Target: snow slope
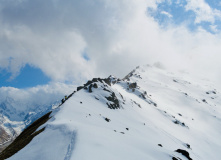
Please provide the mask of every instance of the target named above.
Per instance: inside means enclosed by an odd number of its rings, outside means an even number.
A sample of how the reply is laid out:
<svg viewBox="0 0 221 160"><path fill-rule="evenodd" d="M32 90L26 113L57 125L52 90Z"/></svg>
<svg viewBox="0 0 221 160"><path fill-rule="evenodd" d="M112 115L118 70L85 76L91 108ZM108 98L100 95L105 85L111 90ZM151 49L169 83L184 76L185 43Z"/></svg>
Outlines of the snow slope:
<svg viewBox="0 0 221 160"><path fill-rule="evenodd" d="M122 80L116 78L112 76L107 79L94 79L78 89L65 103L54 109L50 120L38 129L46 127L44 131L38 135L24 148L12 156L7 160L37 160L41 159L48 160L121 160L125 159L130 160L142 160L146 159L151 160L185 160L189 159L198 160L221 160L221 151L221 100L219 90L206 81L194 79L185 74L176 75L155 67L149 66L138 67Z"/></svg>

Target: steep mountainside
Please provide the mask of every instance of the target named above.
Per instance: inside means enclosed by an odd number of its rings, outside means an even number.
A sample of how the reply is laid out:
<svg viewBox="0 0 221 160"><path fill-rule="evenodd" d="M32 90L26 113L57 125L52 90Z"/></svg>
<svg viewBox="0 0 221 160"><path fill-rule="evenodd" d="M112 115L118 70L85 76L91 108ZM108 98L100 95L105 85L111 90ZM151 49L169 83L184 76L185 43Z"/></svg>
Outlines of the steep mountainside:
<svg viewBox="0 0 221 160"><path fill-rule="evenodd" d="M23 133L27 138L27 133L32 130L28 136L32 136L26 145L21 146L24 148L14 154L10 157L7 148L0 156L1 159L16 160L20 159L27 160L37 160L41 159L48 160L113 160L121 160L125 159L130 160L142 160L146 159L151 160L212 160L219 160L221 156L220 150L221 146L221 100L219 90L210 85L207 81L191 79L187 74L176 75L155 67L147 66L138 67L123 79L121 80L112 76L106 79L95 78L91 81L89 81L83 86L77 88L62 104L55 107L47 120L44 119L37 122ZM9 146L11 152L15 150L17 144L13 143ZM23 140L22 134L19 139Z"/></svg>

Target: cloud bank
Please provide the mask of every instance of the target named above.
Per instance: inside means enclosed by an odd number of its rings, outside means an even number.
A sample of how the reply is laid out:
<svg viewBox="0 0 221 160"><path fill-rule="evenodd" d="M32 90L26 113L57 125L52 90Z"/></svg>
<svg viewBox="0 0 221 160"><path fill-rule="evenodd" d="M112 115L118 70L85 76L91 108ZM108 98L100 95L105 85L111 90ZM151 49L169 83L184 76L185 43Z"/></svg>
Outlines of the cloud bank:
<svg viewBox="0 0 221 160"><path fill-rule="evenodd" d="M148 8L157 9L157 5L164 1L158 0L153 1L145 0L83 0L79 1L73 0L40 0L36 1L26 0L8 0L10 1L0 0L0 69L6 69L12 73L12 78L17 76L24 65L28 64L39 68L54 81L65 82L80 82L91 77L106 76L112 74L122 78L136 66L144 64L151 64L158 61L162 62L166 67L174 69L185 69L194 73L205 74L215 79L221 76L219 70L221 66L219 62L221 48L220 44L221 40L221 36L219 32L213 35L200 27L194 32L188 30L184 23L178 26L172 24L166 28L159 25L155 19L148 12ZM220 17L220 11L209 8L203 0L198 0L202 5L196 7L197 1L187 1L186 10L191 10L195 12L197 16L195 22L208 21L213 24L215 17Z"/></svg>
<svg viewBox="0 0 221 160"><path fill-rule="evenodd" d="M69 85L61 83L51 83L47 85L38 86L30 88L24 89L19 89L11 87L1 87L0 90L0 109L1 115L7 116L10 120L15 121L21 121L25 119L27 114L30 112L40 112L52 107L52 105L57 105L64 96L64 95L68 95L74 91L72 90L76 90L76 86L74 85Z"/></svg>

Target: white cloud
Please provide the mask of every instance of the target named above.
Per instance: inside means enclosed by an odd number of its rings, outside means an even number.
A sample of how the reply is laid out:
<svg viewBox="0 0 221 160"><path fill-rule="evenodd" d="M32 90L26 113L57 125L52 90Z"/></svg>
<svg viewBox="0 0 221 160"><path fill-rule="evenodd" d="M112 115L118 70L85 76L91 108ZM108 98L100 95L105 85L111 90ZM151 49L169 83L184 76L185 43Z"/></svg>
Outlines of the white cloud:
<svg viewBox="0 0 221 160"><path fill-rule="evenodd" d="M214 33L218 32L217 25L210 25L210 29L214 32L216 32Z"/></svg>
<svg viewBox="0 0 221 160"><path fill-rule="evenodd" d="M166 30L161 28L158 24L147 12L147 7L154 7L162 1L151 1L142 0L138 1L134 0L84 0L80 1L60 0L50 0L46 1L42 0L36 1L28 0L14 3L2 2L1 6L0 27L0 67L9 69L15 75L19 72L19 68L28 63L39 68L55 81L76 81L80 82L84 79L100 76L106 76L113 74L119 77L123 77L135 67L135 66L160 61L164 63L167 67L179 69L188 69L197 72L212 74L216 77L220 75L219 69L221 66L218 62L220 58L220 34L213 35L204 30L199 29L195 33L191 32L184 26L169 26ZM197 22L203 21L201 14L210 15L210 10L209 8L203 6L195 10L200 13ZM88 62L83 58L82 54L85 48L90 59ZM194 9L195 4L191 3L190 9ZM214 21L209 15L206 20ZM211 12L215 14L214 9Z"/></svg>
<svg viewBox="0 0 221 160"><path fill-rule="evenodd" d="M150 1L146 1L146 5L150 8L155 9L157 9L158 4L159 4L166 1L167 0L148 0ZM167 1L170 2L170 0Z"/></svg>
<svg viewBox="0 0 221 160"><path fill-rule="evenodd" d="M180 6L183 6L183 2L185 1L180 0L176 0L175 3Z"/></svg>
<svg viewBox="0 0 221 160"><path fill-rule="evenodd" d="M11 87L1 87L0 90L0 102L2 102L6 100L8 98L12 98L16 101L27 103L34 103L40 105L47 105L58 100L64 96L65 95L71 94L76 88L76 86L74 85L69 85L62 83L51 83L47 85L38 86L30 88L24 89L19 89Z"/></svg>
<svg viewBox="0 0 221 160"><path fill-rule="evenodd" d="M19 89L11 87L1 87L0 90L0 104L1 114L3 111L3 114L9 116L10 120L13 120L20 121L30 112L36 111L38 112L47 109L47 107L50 108L52 104L60 102L60 100L65 96L63 95L68 95L72 93L72 92L77 89L75 85L69 85L61 83L49 83L51 84L25 89ZM4 107L8 107L5 110Z"/></svg>
<svg viewBox="0 0 221 160"><path fill-rule="evenodd" d="M205 22L209 22L214 23L216 19L221 19L221 11L216 9L211 8L208 3L205 2L205 0L187 0L187 6L186 4L185 8L188 12L190 10L194 12L195 12L196 16L195 23L199 23L205 21Z"/></svg>
<svg viewBox="0 0 221 160"><path fill-rule="evenodd" d="M163 14L169 17L170 18L174 17L170 14L170 13L165 11L161 11L161 14Z"/></svg>

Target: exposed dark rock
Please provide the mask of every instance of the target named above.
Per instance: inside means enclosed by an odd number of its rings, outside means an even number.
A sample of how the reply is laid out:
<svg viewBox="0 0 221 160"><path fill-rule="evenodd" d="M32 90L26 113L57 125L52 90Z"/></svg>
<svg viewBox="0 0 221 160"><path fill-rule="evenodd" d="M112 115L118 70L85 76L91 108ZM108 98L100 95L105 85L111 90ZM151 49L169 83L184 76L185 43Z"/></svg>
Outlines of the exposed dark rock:
<svg viewBox="0 0 221 160"><path fill-rule="evenodd" d="M162 144L158 144L158 146L163 147Z"/></svg>
<svg viewBox="0 0 221 160"><path fill-rule="evenodd" d="M141 105L135 101L133 101L137 106L141 108Z"/></svg>
<svg viewBox="0 0 221 160"><path fill-rule="evenodd" d="M110 119L108 118L106 118L104 119L108 122L110 122Z"/></svg>
<svg viewBox="0 0 221 160"><path fill-rule="evenodd" d="M77 86L77 91L81 90L81 89L85 87L83 86L79 86L78 88Z"/></svg>
<svg viewBox="0 0 221 160"><path fill-rule="evenodd" d="M107 79L103 79L104 82L110 86L111 86L111 83L110 78L105 78Z"/></svg>
<svg viewBox="0 0 221 160"><path fill-rule="evenodd" d="M144 94L141 94L141 96L143 99L147 99L146 98Z"/></svg>
<svg viewBox="0 0 221 160"><path fill-rule="evenodd" d="M104 91L111 92L111 91L105 88L103 88Z"/></svg>
<svg viewBox="0 0 221 160"><path fill-rule="evenodd" d="M126 130L129 130L129 128L126 128Z"/></svg>
<svg viewBox="0 0 221 160"><path fill-rule="evenodd" d="M192 160L192 158L190 158L189 154L186 150L178 149L174 151L180 153L188 159L188 160Z"/></svg>
<svg viewBox="0 0 221 160"><path fill-rule="evenodd" d="M94 82L98 82L98 78L93 78L92 81Z"/></svg>
<svg viewBox="0 0 221 160"><path fill-rule="evenodd" d="M116 96L114 92L112 92L112 93L109 97L105 97L107 100L113 102L113 104L111 103L106 103L110 109L119 109L120 108L119 101Z"/></svg>
<svg viewBox="0 0 221 160"><path fill-rule="evenodd" d="M81 104L83 103L81 102L80 102Z"/></svg>
<svg viewBox="0 0 221 160"><path fill-rule="evenodd" d="M74 93L71 93L67 98L66 100L73 96Z"/></svg>
<svg viewBox="0 0 221 160"><path fill-rule="evenodd" d="M65 101L63 98L61 101L62 105Z"/></svg>
<svg viewBox="0 0 221 160"><path fill-rule="evenodd" d="M178 124L184 127L187 127L188 128L188 126L186 126L184 122L180 122L180 121L176 119L175 121L172 121L176 124Z"/></svg>
<svg viewBox="0 0 221 160"><path fill-rule="evenodd" d="M89 85L94 82L89 80L85 85L84 83L84 87Z"/></svg>
<svg viewBox="0 0 221 160"><path fill-rule="evenodd" d="M65 96L61 101L61 104L57 107L60 107L64 102L65 104L65 101L69 99L69 98L73 96L74 92L75 93L77 92L76 91L72 92L69 96Z"/></svg>
<svg viewBox="0 0 221 160"><path fill-rule="evenodd" d="M117 80L114 80L110 83L115 84L117 83Z"/></svg>
<svg viewBox="0 0 221 160"><path fill-rule="evenodd" d="M133 73L136 71L134 70L132 71L131 71L128 75L123 78L123 80L128 80L129 81L131 76L133 76Z"/></svg>
<svg viewBox="0 0 221 160"><path fill-rule="evenodd" d="M182 116L182 114L178 113L179 116Z"/></svg>
<svg viewBox="0 0 221 160"><path fill-rule="evenodd" d="M125 134L124 132L120 132L120 133Z"/></svg>
<svg viewBox="0 0 221 160"><path fill-rule="evenodd" d="M124 99L121 93L119 93L122 99Z"/></svg>
<svg viewBox="0 0 221 160"><path fill-rule="evenodd" d="M134 76L140 79L142 79L142 77L140 75L136 74L134 74Z"/></svg>
<svg viewBox="0 0 221 160"><path fill-rule="evenodd" d="M77 87L77 91L78 91L83 88L87 89L89 87L87 86L91 87L88 85L92 85L90 84L94 83L93 87L96 88L98 88L98 86L95 82L105 83L109 85L110 87L111 85L111 79L109 78L102 79L100 78L92 78L94 79L90 80L85 84L83 85L85 86L81 86ZM90 90L89 92L91 93Z"/></svg>
<svg viewBox="0 0 221 160"><path fill-rule="evenodd" d="M209 91L211 92L206 92L206 94L210 94L211 93L216 94L216 92L214 91Z"/></svg>
<svg viewBox="0 0 221 160"><path fill-rule="evenodd" d="M92 86L93 88L92 84L90 84L89 89L89 93L92 93Z"/></svg>
<svg viewBox="0 0 221 160"><path fill-rule="evenodd" d="M137 83L135 82L136 83L131 83L129 86L130 89L135 89L137 87Z"/></svg>
<svg viewBox="0 0 221 160"><path fill-rule="evenodd" d="M201 100L205 103L207 103L207 101L205 99Z"/></svg>
<svg viewBox="0 0 221 160"><path fill-rule="evenodd" d="M187 143L184 145L189 149L191 149L189 144Z"/></svg>
<svg viewBox="0 0 221 160"><path fill-rule="evenodd" d="M98 88L98 86L95 82L93 85L94 88Z"/></svg>

